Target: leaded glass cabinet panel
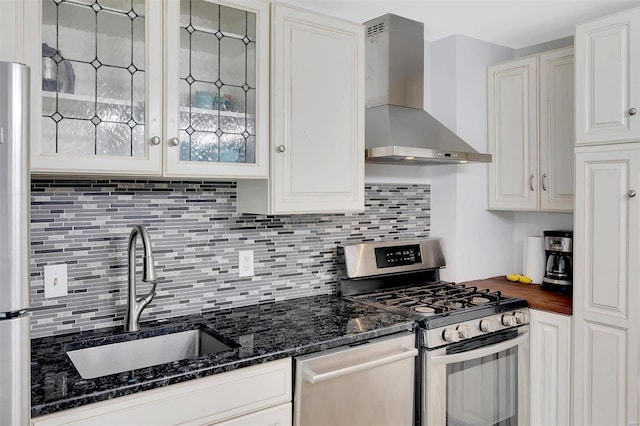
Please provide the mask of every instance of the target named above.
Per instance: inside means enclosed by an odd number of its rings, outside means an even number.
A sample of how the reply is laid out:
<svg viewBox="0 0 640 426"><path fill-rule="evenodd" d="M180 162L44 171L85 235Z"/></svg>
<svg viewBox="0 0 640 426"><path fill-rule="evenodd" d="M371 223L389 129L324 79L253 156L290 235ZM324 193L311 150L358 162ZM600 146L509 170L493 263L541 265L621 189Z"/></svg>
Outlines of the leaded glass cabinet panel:
<svg viewBox="0 0 640 426"><path fill-rule="evenodd" d="M166 71L166 112L165 133L167 137L165 171L170 176L268 177L268 136L269 130L268 75L269 67L268 44L269 4L261 1L166 0L165 43Z"/></svg>
<svg viewBox="0 0 640 426"><path fill-rule="evenodd" d="M161 86L162 72L161 2L138 0L43 0L37 4L41 9L40 43L32 43L32 90L40 96L32 96L34 118L40 117L32 127L32 169L36 172L84 172L93 174L159 175L162 171L161 129L162 93L148 88Z"/></svg>

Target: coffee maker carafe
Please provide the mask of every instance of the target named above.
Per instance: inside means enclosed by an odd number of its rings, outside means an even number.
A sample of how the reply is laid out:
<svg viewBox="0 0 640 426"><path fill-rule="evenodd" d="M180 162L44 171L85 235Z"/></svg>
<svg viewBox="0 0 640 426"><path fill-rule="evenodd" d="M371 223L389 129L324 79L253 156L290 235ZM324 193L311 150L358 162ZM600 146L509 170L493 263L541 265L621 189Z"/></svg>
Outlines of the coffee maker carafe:
<svg viewBox="0 0 640 426"><path fill-rule="evenodd" d="M546 260L546 268L544 277L542 281L542 287L553 290L566 292L571 291L573 279L572 242L572 231L543 231Z"/></svg>

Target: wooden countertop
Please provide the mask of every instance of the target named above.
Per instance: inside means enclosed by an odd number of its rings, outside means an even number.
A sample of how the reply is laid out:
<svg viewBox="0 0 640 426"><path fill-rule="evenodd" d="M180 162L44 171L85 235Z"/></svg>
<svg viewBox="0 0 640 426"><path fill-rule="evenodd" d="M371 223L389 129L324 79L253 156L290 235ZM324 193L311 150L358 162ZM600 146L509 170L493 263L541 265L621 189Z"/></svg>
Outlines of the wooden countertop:
<svg viewBox="0 0 640 426"><path fill-rule="evenodd" d="M489 289L493 291L501 291L503 295L525 299L529 303L530 308L539 310L568 315L572 315L572 297L551 291L542 289L540 285L534 284L525 284L510 282L503 276L499 276L486 279L469 281L462 283L467 286L475 286L481 289Z"/></svg>

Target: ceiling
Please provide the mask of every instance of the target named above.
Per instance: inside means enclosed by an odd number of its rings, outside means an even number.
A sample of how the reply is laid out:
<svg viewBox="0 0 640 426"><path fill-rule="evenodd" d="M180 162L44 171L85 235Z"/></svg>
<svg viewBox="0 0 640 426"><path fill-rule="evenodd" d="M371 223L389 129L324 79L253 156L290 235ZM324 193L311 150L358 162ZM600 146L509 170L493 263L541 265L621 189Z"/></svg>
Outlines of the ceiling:
<svg viewBox="0 0 640 426"><path fill-rule="evenodd" d="M356 22L363 22L387 13L392 13L423 22L425 29L425 39L429 41L437 40L455 34L460 34L516 49L572 35L576 23L630 8L640 6L640 0L283 0L284 2Z"/></svg>

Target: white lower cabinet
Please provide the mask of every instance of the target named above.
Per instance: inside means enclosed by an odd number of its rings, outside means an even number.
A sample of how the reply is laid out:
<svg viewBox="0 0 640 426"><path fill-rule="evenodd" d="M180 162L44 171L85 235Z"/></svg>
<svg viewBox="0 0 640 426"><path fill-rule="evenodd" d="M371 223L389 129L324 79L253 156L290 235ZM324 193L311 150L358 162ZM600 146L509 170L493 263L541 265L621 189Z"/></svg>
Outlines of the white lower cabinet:
<svg viewBox="0 0 640 426"><path fill-rule="evenodd" d="M30 424L33 426L74 425L192 425L221 425L230 426L261 425L286 426L291 424L292 372L291 358L288 358L187 382L156 389L34 418Z"/></svg>
<svg viewBox="0 0 640 426"><path fill-rule="evenodd" d="M292 403L286 403L272 408L266 409L241 417L219 423L215 423L215 426L292 426Z"/></svg>
<svg viewBox="0 0 640 426"><path fill-rule="evenodd" d="M569 425L571 417L571 327L572 317L568 316L530 309L530 360L531 394L530 425L535 426Z"/></svg>
<svg viewBox="0 0 640 426"><path fill-rule="evenodd" d="M640 312L638 308L640 281L640 201L636 195L640 188L640 142L576 148L576 205L574 221L574 305L574 370L573 385L575 425L638 425L638 382L640 335Z"/></svg>

